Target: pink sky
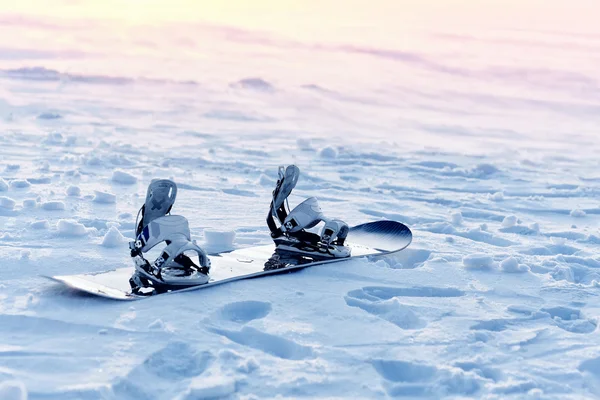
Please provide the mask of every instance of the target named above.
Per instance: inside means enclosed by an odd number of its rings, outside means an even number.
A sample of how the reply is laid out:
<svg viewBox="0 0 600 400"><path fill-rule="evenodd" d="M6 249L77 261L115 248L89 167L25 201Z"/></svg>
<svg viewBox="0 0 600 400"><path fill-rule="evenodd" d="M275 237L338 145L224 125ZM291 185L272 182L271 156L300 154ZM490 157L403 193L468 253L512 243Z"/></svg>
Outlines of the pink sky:
<svg viewBox="0 0 600 400"><path fill-rule="evenodd" d="M184 22L204 22L271 31L298 38L311 39L325 35L362 36L366 34L376 36L392 35L406 28L430 29L435 28L462 30L497 28L590 32L600 32L597 19L600 14L600 2L596 0L365 0L165 0L55 0L50 8L48 0L0 0L0 15L17 15L67 19L113 19L129 24L152 24L179 21Z"/></svg>

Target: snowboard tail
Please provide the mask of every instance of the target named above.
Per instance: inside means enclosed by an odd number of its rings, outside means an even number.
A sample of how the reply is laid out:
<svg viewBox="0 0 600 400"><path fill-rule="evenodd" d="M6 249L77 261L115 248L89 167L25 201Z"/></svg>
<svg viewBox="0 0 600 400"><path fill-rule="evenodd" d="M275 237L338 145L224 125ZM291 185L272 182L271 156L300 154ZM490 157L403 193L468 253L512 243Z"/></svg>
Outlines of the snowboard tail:
<svg viewBox="0 0 600 400"><path fill-rule="evenodd" d="M210 280L205 284L162 291L169 293L197 290L233 281L252 278L301 269L314 266L332 263L336 263L359 257L389 255L404 249L412 242L412 234L409 228L400 222L385 220L360 225L350 228L346 244L351 250L351 256L343 258L324 258L313 255L295 252L277 250L274 244L245 248L226 253L211 256L212 267ZM94 295L117 300L136 300L148 297L133 294L128 281L134 270L133 266L109 271L91 274L52 276L46 277L76 290Z"/></svg>

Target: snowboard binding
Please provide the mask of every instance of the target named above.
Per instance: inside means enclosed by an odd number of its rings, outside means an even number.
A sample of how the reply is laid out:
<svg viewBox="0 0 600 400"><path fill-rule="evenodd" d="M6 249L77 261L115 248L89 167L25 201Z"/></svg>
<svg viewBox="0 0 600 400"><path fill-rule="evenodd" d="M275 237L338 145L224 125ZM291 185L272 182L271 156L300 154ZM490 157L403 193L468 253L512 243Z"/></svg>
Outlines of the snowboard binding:
<svg viewBox="0 0 600 400"><path fill-rule="evenodd" d="M173 288L180 288L207 283L209 279L210 261L205 251L192 241L188 222L185 217L176 215L169 215L176 198L177 190L176 184L170 180L153 180L148 188L145 203L138 212L139 224L136 218L136 240L128 244L130 248L135 267L135 271L129 282L133 293L139 295L149 295L165 292ZM164 242L166 246L156 260L150 263L143 255L159 244ZM191 259L198 256L198 265Z"/></svg>
<svg viewBox="0 0 600 400"><path fill-rule="evenodd" d="M282 251L299 253L319 258L338 258L350 256L350 249L345 244L349 229L348 224L338 219L332 219L325 217L315 197L310 197L290 211L288 198L296 185L300 174L299 168L294 165L279 168L279 177L276 187L273 192L273 197L267 219L267 223L278 252ZM325 222L319 234L307 231L317 226L320 222Z"/></svg>

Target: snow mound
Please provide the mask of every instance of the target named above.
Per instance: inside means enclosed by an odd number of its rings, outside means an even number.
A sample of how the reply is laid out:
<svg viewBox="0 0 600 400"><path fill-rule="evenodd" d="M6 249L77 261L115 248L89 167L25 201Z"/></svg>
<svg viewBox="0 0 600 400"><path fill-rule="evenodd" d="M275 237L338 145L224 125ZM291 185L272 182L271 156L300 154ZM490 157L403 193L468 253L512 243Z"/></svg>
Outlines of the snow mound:
<svg viewBox="0 0 600 400"><path fill-rule="evenodd" d="M111 248L118 247L127 242L127 240L115 226L111 226L103 238L101 245L105 247Z"/></svg>
<svg viewBox="0 0 600 400"><path fill-rule="evenodd" d="M0 196L0 207L3 208L10 210L13 210L16 204L15 200L12 199L8 197L2 196Z"/></svg>
<svg viewBox="0 0 600 400"><path fill-rule="evenodd" d="M7 191L9 187L8 183L2 178L0 178L0 192Z"/></svg>
<svg viewBox="0 0 600 400"><path fill-rule="evenodd" d="M49 222L46 220L39 220L29 224L30 228L33 229L40 230L45 229L49 229Z"/></svg>
<svg viewBox="0 0 600 400"><path fill-rule="evenodd" d="M326 147L322 149L321 149L319 153L319 157L326 159L336 159L338 156L338 151L333 147Z"/></svg>
<svg viewBox="0 0 600 400"><path fill-rule="evenodd" d="M25 189L30 187L32 185L26 180L18 179L14 179L16 180L11 181L10 186L11 188L20 189Z"/></svg>
<svg viewBox="0 0 600 400"><path fill-rule="evenodd" d="M272 179L267 176L268 175L262 174L261 174L259 178L258 183L260 186L267 187L274 187L276 182Z"/></svg>
<svg viewBox="0 0 600 400"><path fill-rule="evenodd" d="M205 242L205 246L212 248L233 248L233 243L235 239L236 235L236 231L226 231L208 230L204 230Z"/></svg>
<svg viewBox="0 0 600 400"><path fill-rule="evenodd" d="M525 265L521 264L519 264L518 260L513 257L509 257L504 260L500 263L500 268L503 272L512 273L526 272L529 271L529 267Z"/></svg>
<svg viewBox="0 0 600 400"><path fill-rule="evenodd" d="M501 224L503 228L511 228L515 226L516 226L518 220L516 216L512 215L511 216L507 216L503 219L502 224Z"/></svg>
<svg viewBox="0 0 600 400"><path fill-rule="evenodd" d="M46 113L38 114L37 119L44 120L50 120L61 119L62 117L61 115L57 113L48 112Z"/></svg>
<svg viewBox="0 0 600 400"><path fill-rule="evenodd" d="M195 378L192 380L186 392L181 396L176 398L178 400L212 399L228 398L236 392L236 381L229 377L220 375L206 377L204 376Z"/></svg>
<svg viewBox="0 0 600 400"><path fill-rule="evenodd" d="M86 227L75 220L62 219L58 221L57 227L59 234L65 236L69 236L78 237L87 235L88 231Z"/></svg>
<svg viewBox="0 0 600 400"><path fill-rule="evenodd" d="M63 202L59 201L50 201L48 202L42 203L41 208L48 211L56 211L65 210L65 205Z"/></svg>
<svg viewBox="0 0 600 400"><path fill-rule="evenodd" d="M485 254L476 253L476 254L467 255L463 259L463 264L465 268L475 270L488 270L492 269L495 265L495 263L492 257Z"/></svg>
<svg viewBox="0 0 600 400"><path fill-rule="evenodd" d="M600 378L600 357L595 357L597 358L592 358L584 361L579 365L578 369L583 372L584 371L588 372L597 377L598 378Z"/></svg>
<svg viewBox="0 0 600 400"><path fill-rule="evenodd" d="M114 182L126 185L131 185L137 183L137 179L135 176L124 171L118 170L113 171L112 179L110 179Z"/></svg>
<svg viewBox="0 0 600 400"><path fill-rule="evenodd" d="M314 150L310 139L299 138L296 142L298 149L304 151L309 151Z"/></svg>
<svg viewBox="0 0 600 400"><path fill-rule="evenodd" d="M5 400L27 400L28 396L27 390L25 386L22 382L16 381L7 381L0 383L0 399Z"/></svg>
<svg viewBox="0 0 600 400"><path fill-rule="evenodd" d="M574 209L570 212L570 216L576 218L583 218L587 215L585 211L580 209Z"/></svg>
<svg viewBox="0 0 600 400"><path fill-rule="evenodd" d="M37 204L36 200L32 199L27 199L23 201L23 207L28 209L32 209L36 207L37 205Z"/></svg>
<svg viewBox="0 0 600 400"><path fill-rule="evenodd" d="M451 214L451 220L453 225L456 226L461 226L463 223L463 216L461 212L456 212Z"/></svg>
<svg viewBox="0 0 600 400"><path fill-rule="evenodd" d="M504 193L502 192L496 192L493 194L488 195L488 198L493 201L499 202L504 200Z"/></svg>
<svg viewBox="0 0 600 400"><path fill-rule="evenodd" d="M72 197L76 197L80 196L81 192L81 189L77 186L72 185L67 188L66 193L67 195Z"/></svg>
<svg viewBox="0 0 600 400"><path fill-rule="evenodd" d="M273 85L265 80L261 78L252 77L250 78L241 79L237 82L232 84L231 87L245 89L253 90L263 92L273 92L275 89Z"/></svg>
<svg viewBox="0 0 600 400"><path fill-rule="evenodd" d="M116 195L106 192L94 191L95 195L93 201L97 203L106 204L112 204L116 203Z"/></svg>

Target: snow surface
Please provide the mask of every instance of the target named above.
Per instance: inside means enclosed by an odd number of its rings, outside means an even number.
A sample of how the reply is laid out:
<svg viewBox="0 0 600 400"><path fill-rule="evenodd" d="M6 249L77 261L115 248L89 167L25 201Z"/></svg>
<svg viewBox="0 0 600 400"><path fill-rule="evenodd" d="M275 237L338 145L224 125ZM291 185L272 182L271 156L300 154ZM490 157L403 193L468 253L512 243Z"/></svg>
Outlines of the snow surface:
<svg viewBox="0 0 600 400"><path fill-rule="evenodd" d="M360 31L362 40L310 30L298 40L279 33L207 24L111 26L114 22L7 15L0 20L0 399L386 398L597 398L600 394L600 255L600 139L600 32L582 34L558 23L547 29L430 28L374 37L374 31ZM299 165L302 173L291 204L316 195L325 213L354 225L386 217L406 223L414 232L414 242L404 252L378 260L359 260L135 302L112 302L68 291L39 275L90 273L130 265L127 239L134 236L136 214L152 178L174 178L180 191L172 213L186 216L198 245L238 248L270 243L265 220L279 165ZM594 2L588 15L600 15Z"/></svg>

